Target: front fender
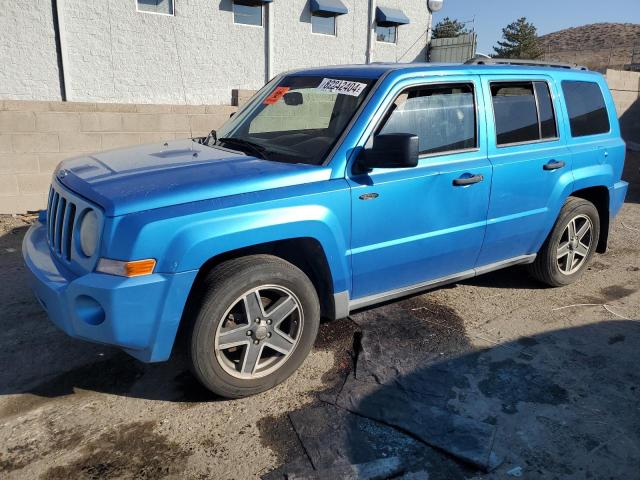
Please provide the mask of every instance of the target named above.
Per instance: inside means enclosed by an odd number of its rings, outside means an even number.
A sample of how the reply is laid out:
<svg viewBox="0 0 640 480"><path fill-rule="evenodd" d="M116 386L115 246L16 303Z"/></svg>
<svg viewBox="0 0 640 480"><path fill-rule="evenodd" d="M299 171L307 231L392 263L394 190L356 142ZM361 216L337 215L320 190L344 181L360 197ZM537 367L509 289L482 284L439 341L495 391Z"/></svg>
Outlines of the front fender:
<svg viewBox="0 0 640 480"><path fill-rule="evenodd" d="M301 238L313 238L320 244L325 253L333 280L334 293L350 289L349 263L346 255L350 222L350 198L348 182L342 179L325 181L285 188L214 199L141 212L113 218L105 225L101 256L121 260L152 258L157 260L156 272L173 273L197 270L211 258L230 251L274 241Z"/></svg>
<svg viewBox="0 0 640 480"><path fill-rule="evenodd" d="M232 250L275 241L306 237L316 239L324 250L332 275L334 292L348 290L348 265L345 253L347 249L345 232L337 215L324 205L308 205L277 208L260 211L250 211L227 217L212 218L186 225L173 237L168 249L167 262L175 266L175 271L186 271L199 268L212 257Z"/></svg>

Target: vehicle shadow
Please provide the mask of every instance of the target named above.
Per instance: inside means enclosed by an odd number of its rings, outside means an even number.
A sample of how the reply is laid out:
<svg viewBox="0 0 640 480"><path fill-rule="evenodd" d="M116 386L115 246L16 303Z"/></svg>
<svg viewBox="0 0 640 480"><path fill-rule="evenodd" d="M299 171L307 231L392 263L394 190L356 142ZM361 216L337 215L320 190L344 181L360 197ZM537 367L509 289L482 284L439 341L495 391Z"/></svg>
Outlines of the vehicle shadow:
<svg viewBox="0 0 640 480"><path fill-rule="evenodd" d="M623 114L619 117L621 135L624 140L628 142L632 142L636 144L640 144L640 99L636 99Z"/></svg>
<svg viewBox="0 0 640 480"><path fill-rule="evenodd" d="M522 266L515 266L484 274L459 282L462 284L471 285L480 287L499 288L526 290L535 290L548 288L546 285L536 280L526 271L526 267Z"/></svg>
<svg viewBox="0 0 640 480"><path fill-rule="evenodd" d="M399 457L405 471L426 471L431 479L462 479L484 475L489 478L508 478L522 474L525 478L606 478L615 464L616 478L633 478L640 469L640 413L637 408L637 390L640 386L640 375L635 367L640 340L640 325L633 321L608 321L541 333L485 348L476 348L474 338L466 333L463 320L449 307L419 309L425 298L416 297L387 306L361 311L351 318L361 329L354 370L337 396L323 405L313 405L290 414L292 425L306 453L305 459L292 459L266 478L279 479L290 473L305 475L312 467L320 477L338 464L359 464Z"/></svg>
<svg viewBox="0 0 640 480"><path fill-rule="evenodd" d="M628 182L629 184L627 195L624 203L640 203L640 151L627 150L626 155L625 164L622 176L622 179ZM640 101L636 102L640 110ZM638 117L640 122L640 112L638 112ZM640 144L640 138L635 141Z"/></svg>

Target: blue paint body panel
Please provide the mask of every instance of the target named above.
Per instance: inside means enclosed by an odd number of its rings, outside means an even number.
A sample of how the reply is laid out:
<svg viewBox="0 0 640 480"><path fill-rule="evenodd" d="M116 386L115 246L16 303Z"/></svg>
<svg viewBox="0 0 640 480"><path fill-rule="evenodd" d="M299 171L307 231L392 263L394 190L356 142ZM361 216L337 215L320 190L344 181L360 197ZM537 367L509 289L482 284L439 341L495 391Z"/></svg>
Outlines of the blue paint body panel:
<svg viewBox="0 0 640 480"><path fill-rule="evenodd" d="M65 189L99 211L102 224L97 257L126 261L153 258L158 262L153 275L127 278L95 272L91 262L61 262L48 243L44 217L29 230L22 245L33 289L52 321L72 337L119 346L143 362L162 361L169 357L187 299L199 269L213 257L245 247L282 240L313 238L322 249L329 265L332 292L356 300L469 271L517 257L536 253L549 233L566 198L576 191L596 187L608 191L610 218L616 215L623 204L628 184L620 180L625 152L612 99L601 74L581 71L536 67L397 64L322 68L294 72L298 75L376 80L376 84L322 166L268 161L223 148L210 148L185 139L110 151L67 160L59 166L67 174L56 181L56 188ZM351 168L395 98L405 89L429 83L472 83L476 100L477 148L452 153L421 156L417 168L373 170L357 174ZM557 122L558 137L547 141L502 147L497 145L490 82L509 80L540 80L549 83ZM578 138L571 137L561 85L563 80L595 81L602 88L611 126L610 133ZM481 183L453 188L453 180L482 174ZM543 166L550 161L564 161L562 170L543 170ZM371 192L378 195L371 201L363 201Z"/></svg>
<svg viewBox="0 0 640 480"><path fill-rule="evenodd" d="M27 233L23 241L23 255L30 274L30 282L38 299L54 324L71 336L121 347L136 358L146 362L161 361L169 357L187 296L198 271L187 271L176 274L154 274L142 277L126 278L92 272L80 277L66 271L51 257L44 224L37 222ZM103 317L98 325L86 323L79 300L85 297L96 299L103 311Z"/></svg>

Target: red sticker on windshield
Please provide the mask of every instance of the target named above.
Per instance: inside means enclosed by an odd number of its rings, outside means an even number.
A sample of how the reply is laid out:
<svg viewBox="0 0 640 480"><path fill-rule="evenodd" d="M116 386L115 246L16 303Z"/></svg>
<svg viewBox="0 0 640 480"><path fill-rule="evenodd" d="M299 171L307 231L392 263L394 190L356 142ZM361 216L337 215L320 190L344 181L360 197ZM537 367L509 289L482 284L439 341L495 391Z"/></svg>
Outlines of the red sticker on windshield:
<svg viewBox="0 0 640 480"><path fill-rule="evenodd" d="M267 97L263 102L265 105L269 105L277 103L290 89L290 87L277 87L272 93L272 94Z"/></svg>

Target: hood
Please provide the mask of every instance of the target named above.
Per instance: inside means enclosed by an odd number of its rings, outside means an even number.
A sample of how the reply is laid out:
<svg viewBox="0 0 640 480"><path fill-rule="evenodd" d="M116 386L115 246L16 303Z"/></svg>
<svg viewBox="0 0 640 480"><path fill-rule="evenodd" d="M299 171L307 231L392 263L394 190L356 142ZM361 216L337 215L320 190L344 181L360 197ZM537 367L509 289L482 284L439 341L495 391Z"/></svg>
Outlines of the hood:
<svg viewBox="0 0 640 480"><path fill-rule="evenodd" d="M188 139L159 144L152 144L110 151L66 160L61 163L56 174L59 181L77 193L101 206L108 217L173 205L324 180L330 177L329 168L299 164L290 164L264 160L225 149L206 147Z"/></svg>

